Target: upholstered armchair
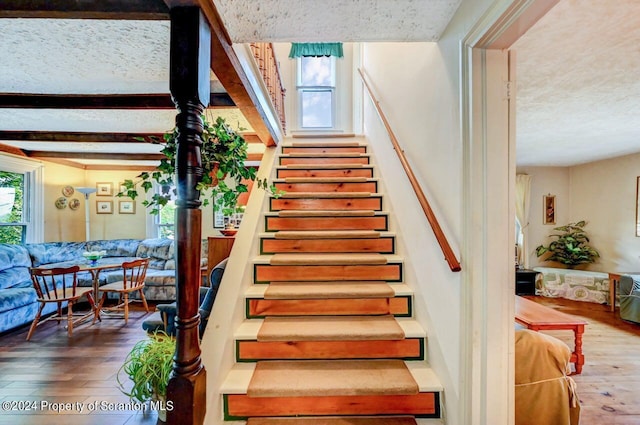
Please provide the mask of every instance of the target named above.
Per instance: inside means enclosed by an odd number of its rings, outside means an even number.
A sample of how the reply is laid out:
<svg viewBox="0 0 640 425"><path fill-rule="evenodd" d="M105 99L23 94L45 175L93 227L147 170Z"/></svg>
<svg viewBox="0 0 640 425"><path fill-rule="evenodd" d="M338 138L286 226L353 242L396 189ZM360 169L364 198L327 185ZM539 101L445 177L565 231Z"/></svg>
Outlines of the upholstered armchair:
<svg viewBox="0 0 640 425"><path fill-rule="evenodd" d="M200 287L200 305L199 309L200 317L199 333L201 338L208 322L208 321L228 259L224 259L213 268L210 275L208 287ZM175 335L176 331L175 327L176 307L176 302L169 304L158 304L156 307L158 312L143 322L142 327L148 332L163 331L169 335Z"/></svg>
<svg viewBox="0 0 640 425"><path fill-rule="evenodd" d="M640 275L621 275L619 281L619 291L618 289L620 308L620 315L621 319L637 323L640 323Z"/></svg>

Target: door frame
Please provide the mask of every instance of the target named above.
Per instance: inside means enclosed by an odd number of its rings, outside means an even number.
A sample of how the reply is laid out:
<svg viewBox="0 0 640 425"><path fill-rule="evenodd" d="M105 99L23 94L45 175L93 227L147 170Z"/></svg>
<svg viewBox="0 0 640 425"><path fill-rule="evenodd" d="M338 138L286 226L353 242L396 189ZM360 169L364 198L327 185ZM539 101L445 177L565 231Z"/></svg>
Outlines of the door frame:
<svg viewBox="0 0 640 425"><path fill-rule="evenodd" d="M495 0L462 41L461 61L462 67L461 114L463 146L463 234L462 257L466 259L466 272L463 277L462 296L463 300L461 374L463 378L460 398L462 415L461 423L472 425L514 424L514 303L513 241L515 213L515 73L514 56L507 50L512 44L556 4L560 0Z"/></svg>

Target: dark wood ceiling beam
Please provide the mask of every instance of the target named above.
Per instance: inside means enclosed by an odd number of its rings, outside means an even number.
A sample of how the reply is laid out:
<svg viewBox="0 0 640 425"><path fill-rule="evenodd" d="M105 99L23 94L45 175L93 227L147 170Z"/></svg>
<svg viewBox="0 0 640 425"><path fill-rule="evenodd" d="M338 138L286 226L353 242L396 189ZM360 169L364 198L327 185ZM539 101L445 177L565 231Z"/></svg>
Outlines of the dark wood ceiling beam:
<svg viewBox="0 0 640 425"><path fill-rule="evenodd" d="M14 155L26 157L27 155L21 149L11 146L3 144L0 143L0 152L8 153Z"/></svg>
<svg viewBox="0 0 640 425"><path fill-rule="evenodd" d="M24 150L23 151L29 156L27 157L44 159L49 158L80 159L109 160L135 161L146 160L159 160L165 157L163 154L137 153L109 153L87 152L67 152L45 151Z"/></svg>
<svg viewBox="0 0 640 425"><path fill-rule="evenodd" d="M5 141L50 142L97 143L142 143L137 138L143 137L147 143L151 143L153 138L162 138L164 133L113 133L79 132L47 131L0 131L0 139ZM255 133L247 132L249 133L240 133L247 143L262 143Z"/></svg>
<svg viewBox="0 0 640 425"><path fill-rule="evenodd" d="M38 94L16 93L0 93L0 108L69 109L175 109L175 104L169 94ZM226 93L210 93L210 108L234 108L235 105L230 95Z"/></svg>
<svg viewBox="0 0 640 425"><path fill-rule="evenodd" d="M107 19L130 20L169 20L169 9L163 0L77 0L73 1L65 0L12 0L3 2L0 12L0 18L43 18L66 19Z"/></svg>
<svg viewBox="0 0 640 425"><path fill-rule="evenodd" d="M29 131L0 131L0 140L10 141L53 142L93 143L142 143L135 138L140 137L144 137L146 142L151 142L151 137L161 138L164 133L105 133L83 132Z"/></svg>

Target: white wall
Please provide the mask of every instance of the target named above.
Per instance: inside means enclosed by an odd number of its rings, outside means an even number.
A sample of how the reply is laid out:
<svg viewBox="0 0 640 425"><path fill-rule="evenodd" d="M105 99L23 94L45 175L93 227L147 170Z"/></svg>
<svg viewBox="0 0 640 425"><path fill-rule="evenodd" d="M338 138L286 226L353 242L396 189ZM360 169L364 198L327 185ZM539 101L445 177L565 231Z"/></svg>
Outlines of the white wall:
<svg viewBox="0 0 640 425"><path fill-rule="evenodd" d="M443 131L448 126L455 126L455 114L451 114L445 103L447 85L440 82L447 77L443 65L432 67L442 59L437 43L368 43L363 46L363 69L373 89L431 204L443 226L450 229L448 235L455 246L460 236L460 219L461 203L460 142L454 138L454 133ZM364 130L374 151L380 176L384 183L385 206L392 214L394 230L398 232L399 253L405 258L406 281L415 291L415 316L427 330L428 338L428 360L445 387L448 412L455 417L457 395L459 391L460 335L460 275L450 271L421 208L392 148L386 132L369 101L365 101ZM420 78L429 73L433 78ZM445 117L436 111L444 112Z"/></svg>
<svg viewBox="0 0 640 425"><path fill-rule="evenodd" d="M589 221L586 228L592 244L599 252L602 258L589 269L601 271L640 271L640 238L635 236L636 204L636 181L640 173L640 153L573 167L570 171L571 204L571 222L583 219Z"/></svg>
<svg viewBox="0 0 640 425"><path fill-rule="evenodd" d="M554 228L568 223L571 218L571 210L570 169L566 167L518 167L517 174L527 174L531 176L530 200L530 207L528 231L528 249L529 263L530 267L546 265L550 267L551 263L543 263L535 254L535 248L542 244L547 245L551 240L548 236ZM556 225L543 224L543 195L555 195L555 211Z"/></svg>
<svg viewBox="0 0 640 425"><path fill-rule="evenodd" d="M636 204L636 180L640 173L640 153L571 167L520 167L517 172L532 175L530 222L530 261L531 267L538 265L554 265L550 263L543 263L535 256L534 249L541 244L548 244L550 240L548 236L555 227L582 220L587 220L586 231L593 247L597 249L601 256L597 262L584 267L585 269L605 272L614 271L640 271L640 238L635 236ZM549 194L556 195L556 225L542 225L542 196Z"/></svg>

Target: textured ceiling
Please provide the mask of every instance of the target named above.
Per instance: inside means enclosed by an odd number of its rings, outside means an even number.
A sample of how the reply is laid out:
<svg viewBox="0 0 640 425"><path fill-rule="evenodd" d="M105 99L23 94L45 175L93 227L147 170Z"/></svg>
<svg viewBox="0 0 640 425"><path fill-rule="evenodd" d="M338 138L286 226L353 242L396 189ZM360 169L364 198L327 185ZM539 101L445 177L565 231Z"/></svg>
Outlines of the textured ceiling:
<svg viewBox="0 0 640 425"><path fill-rule="evenodd" d="M569 166L632 153L640 152L640 0L562 0L511 48L516 51L517 108L516 113L517 165L538 165Z"/></svg>
<svg viewBox="0 0 640 425"><path fill-rule="evenodd" d="M215 0L216 6L233 43L241 43L261 41L280 42L312 42L335 41L350 42L373 41L434 41L438 39L455 12L462 0L302 0Z"/></svg>

